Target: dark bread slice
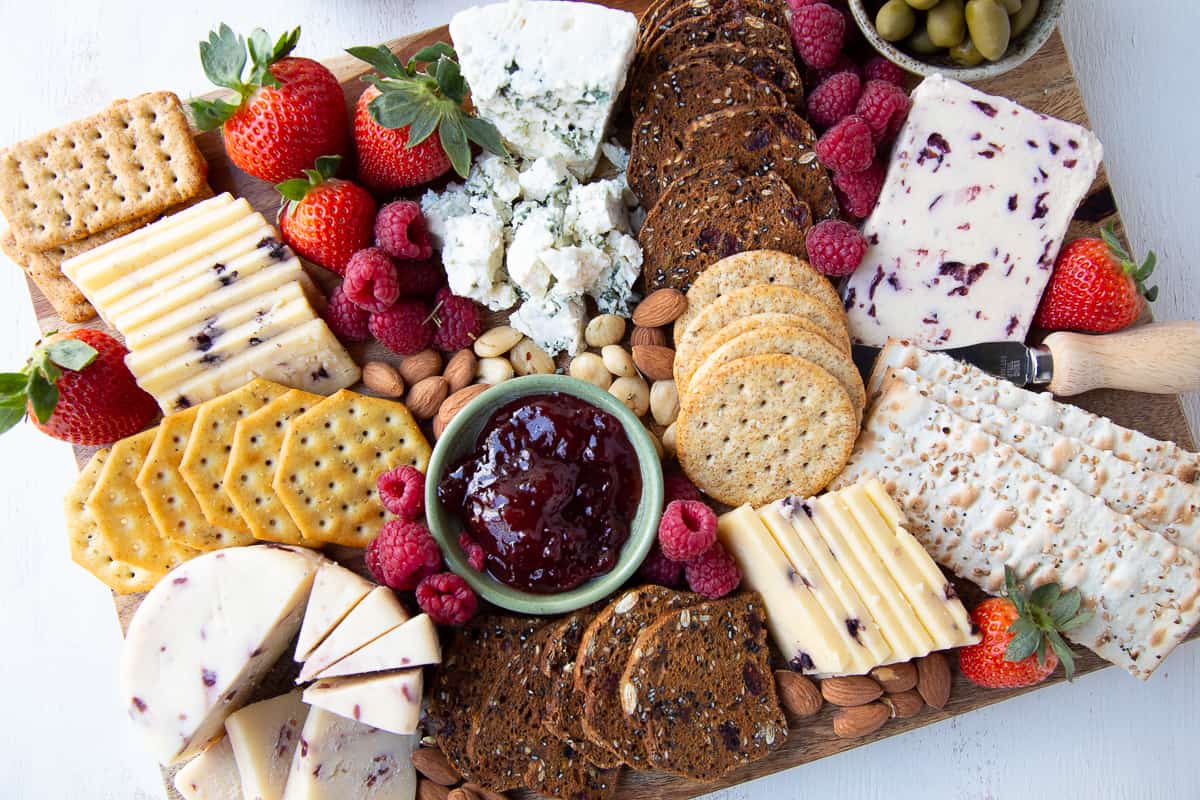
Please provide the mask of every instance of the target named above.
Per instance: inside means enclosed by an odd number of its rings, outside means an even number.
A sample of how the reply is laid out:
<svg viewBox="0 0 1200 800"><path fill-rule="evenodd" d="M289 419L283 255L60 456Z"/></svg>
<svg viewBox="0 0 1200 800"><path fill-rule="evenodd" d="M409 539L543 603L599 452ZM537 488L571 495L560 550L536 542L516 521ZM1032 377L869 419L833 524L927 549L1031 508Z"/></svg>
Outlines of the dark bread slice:
<svg viewBox="0 0 1200 800"><path fill-rule="evenodd" d="M716 780L734 769L760 759L786 740L789 727L776 695L767 640L762 598L756 593L740 593L724 599L706 602L663 615L639 635L621 679L622 707L647 732L646 744L651 767L698 781Z"/></svg>
<svg viewBox="0 0 1200 800"><path fill-rule="evenodd" d="M638 633L660 615L670 610L689 606L700 599L697 595L655 586L645 586L622 593L600 612L583 634L575 669L575 684L585 697L582 725L589 739L602 743L631 767L640 768L646 764L645 732L621 711L619 692L619 681Z"/></svg>
<svg viewBox="0 0 1200 800"><path fill-rule="evenodd" d="M541 795L562 800L606 800L615 796L621 767L609 768L599 767L582 758L571 746L549 736L541 748L535 755L525 775L525 787Z"/></svg>
<svg viewBox="0 0 1200 800"><path fill-rule="evenodd" d="M724 108L746 105L786 107L786 97L772 84L760 81L747 71L737 67L722 68L710 62L698 61L670 69L656 77L643 96L643 104L630 106L635 118L633 127L627 175L630 187L642 200L645 207L650 207L662 191L657 175L657 165L678 155L684 133L695 119Z"/></svg>
<svg viewBox="0 0 1200 800"><path fill-rule="evenodd" d="M584 705L584 695L575 688L574 677L575 662L585 629L596 616L596 610L584 610L572 614L553 626L544 648L541 669L550 682L543 725L552 736L569 745L588 762L602 768L616 767L623 763L621 759L602 745L589 740L582 726L581 718Z"/></svg>
<svg viewBox="0 0 1200 800"><path fill-rule="evenodd" d="M758 175L773 171L786 181L798 199L808 204L816 220L835 218L838 210L830 176L818 160L815 153L816 135L808 123L792 111L784 109L744 106L718 111L696 119L685 133L680 154L669 163L659 165L659 185L668 186L675 177L715 157L732 159L747 173Z"/></svg>
<svg viewBox="0 0 1200 800"><path fill-rule="evenodd" d="M794 60L776 50L747 47L737 42L724 42L701 47L682 55L671 65L672 69L697 61L707 61L721 68L739 67L748 71L760 80L771 83L784 92L786 98L793 107L802 107L804 96L803 80ZM646 93L650 84L630 85L630 107L636 109L644 106Z"/></svg>
<svg viewBox="0 0 1200 800"><path fill-rule="evenodd" d="M802 257L806 256L805 235L813 223L809 207L799 200L781 177L771 172L761 175L749 175L730 159L706 163L679 177L666 191L648 214L638 235L643 251L643 268L647 290L672 287L686 292L696 278L711 264L739 252L762 249L783 251Z"/></svg>
<svg viewBox="0 0 1200 800"><path fill-rule="evenodd" d="M692 18L675 25L657 37L636 58L627 82L631 86L650 81L658 74L668 69L681 58L699 48L717 43L732 42L748 47L778 51L783 57L792 58L792 45L788 30L738 8L708 16Z"/></svg>
<svg viewBox="0 0 1200 800"><path fill-rule="evenodd" d="M784 10L785 4L779 0L667 0L655 4L645 12L639 25L638 49L646 49L653 46L659 38L674 26L694 18L709 18L733 11L741 11L755 16L785 29L789 27L789 20Z"/></svg>

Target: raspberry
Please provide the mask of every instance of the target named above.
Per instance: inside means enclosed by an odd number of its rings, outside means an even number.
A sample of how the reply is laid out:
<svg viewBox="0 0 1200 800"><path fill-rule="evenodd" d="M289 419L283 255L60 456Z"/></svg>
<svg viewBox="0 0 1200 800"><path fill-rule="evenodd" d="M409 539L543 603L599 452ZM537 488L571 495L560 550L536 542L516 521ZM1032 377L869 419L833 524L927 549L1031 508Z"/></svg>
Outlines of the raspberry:
<svg viewBox="0 0 1200 800"><path fill-rule="evenodd" d="M442 567L442 557L439 547L429 531L423 524L395 519L385 523L377 536L368 546L365 555L366 565L377 581L395 590L411 591L425 577L437 573Z"/></svg>
<svg viewBox="0 0 1200 800"><path fill-rule="evenodd" d="M813 266L827 276L836 277L850 274L859 266L867 249L867 242L857 228L840 220L825 220L812 227L806 235L806 247L809 259Z"/></svg>
<svg viewBox="0 0 1200 800"><path fill-rule="evenodd" d="M650 584L671 588L677 587L680 583L683 573L683 565L679 563L666 558L656 542L638 570L638 576Z"/></svg>
<svg viewBox="0 0 1200 800"><path fill-rule="evenodd" d="M792 40L798 54L807 65L816 69L826 68L832 65L841 51L845 39L846 21L841 12L825 3L814 3L794 10L790 25Z"/></svg>
<svg viewBox="0 0 1200 800"><path fill-rule="evenodd" d="M879 196L885 177L885 169L881 163L877 162L864 171L854 173L846 172L835 172L833 178L835 191L843 212L851 217L862 219L868 216L874 208Z"/></svg>
<svg viewBox="0 0 1200 800"><path fill-rule="evenodd" d="M875 156L875 148L870 127L861 117L849 116L828 129L817 142L816 153L822 164L831 171L857 172L870 168Z"/></svg>
<svg viewBox="0 0 1200 800"><path fill-rule="evenodd" d="M672 561L687 562L699 556L709 549L716 540L717 517L715 513L704 502L693 500L673 500L666 506L659 525L658 540L664 556Z"/></svg>
<svg viewBox="0 0 1200 800"><path fill-rule="evenodd" d="M825 2L825 0L787 0L788 7L794 12L801 8L819 3Z"/></svg>
<svg viewBox="0 0 1200 800"><path fill-rule="evenodd" d="M462 577L450 572L445 572L429 576L421 580L415 589L417 604L436 624L454 626L462 625L469 621L476 613L478 602L474 592Z"/></svg>
<svg viewBox="0 0 1200 800"><path fill-rule="evenodd" d="M365 311L376 313L385 311L395 303L401 294L395 265L387 255L379 248L366 248L353 254L348 261L342 286L344 292L349 299Z"/></svg>
<svg viewBox="0 0 1200 800"><path fill-rule="evenodd" d="M370 332L386 347L396 353L403 355L411 355L427 348L433 337L433 327L429 319L429 312L425 304L418 300L401 300L386 311L372 314L369 321Z"/></svg>
<svg viewBox="0 0 1200 800"><path fill-rule="evenodd" d="M677 500L701 501L701 494L697 487L684 474L676 473L664 477L664 496L667 503Z"/></svg>
<svg viewBox="0 0 1200 800"><path fill-rule="evenodd" d="M855 106L854 113L862 117L871 128L876 143L882 142L898 133L908 114L910 103L909 95L901 88L885 80L868 80L863 88Z"/></svg>
<svg viewBox="0 0 1200 800"><path fill-rule="evenodd" d="M368 326L370 314L355 304L344 292L343 285L339 284L331 294L323 316L330 329L340 340L355 342L367 341L372 337Z"/></svg>
<svg viewBox="0 0 1200 800"><path fill-rule="evenodd" d="M435 260L423 261L403 262L397 265L401 297L432 297L439 288L446 284L446 276L444 270Z"/></svg>
<svg viewBox="0 0 1200 800"><path fill-rule="evenodd" d="M823 69L813 71L814 80L812 85L818 85L834 75L843 72L851 72L861 77L861 72L858 66L850 57L843 53L837 59L830 67Z"/></svg>
<svg viewBox="0 0 1200 800"><path fill-rule="evenodd" d="M807 101L808 116L811 122L820 127L830 127L853 113L861 92L861 81L856 73L842 72L832 76L817 86L810 94Z"/></svg>
<svg viewBox="0 0 1200 800"><path fill-rule="evenodd" d="M483 313L481 307L471 299L453 295L448 288L442 288L436 292L433 319L436 329L433 338L433 346L439 350L448 352L472 347L475 340L483 330Z"/></svg>
<svg viewBox="0 0 1200 800"><path fill-rule="evenodd" d="M882 56L875 56L867 61L863 66L862 73L867 80L881 80L893 84L902 89L906 89L906 75L905 71Z"/></svg>
<svg viewBox="0 0 1200 800"><path fill-rule="evenodd" d="M425 509L425 476L413 466L403 465L379 475L377 479L377 488L381 502L388 511L407 521L418 521L423 518Z"/></svg>
<svg viewBox="0 0 1200 800"><path fill-rule="evenodd" d="M399 200L387 204L379 210L374 223L374 234L376 246L392 258L414 260L428 259L432 255L433 248L426 221L417 202Z"/></svg>
<svg viewBox="0 0 1200 800"><path fill-rule="evenodd" d="M483 571L486 559L485 552L482 546L467 533L463 532L459 537L458 544L463 551L471 568L477 571Z"/></svg>
<svg viewBox="0 0 1200 800"><path fill-rule="evenodd" d="M724 596L735 590L741 582L741 573L735 561L718 542L713 544L706 552L685 566L685 573L688 585L692 591L712 599Z"/></svg>

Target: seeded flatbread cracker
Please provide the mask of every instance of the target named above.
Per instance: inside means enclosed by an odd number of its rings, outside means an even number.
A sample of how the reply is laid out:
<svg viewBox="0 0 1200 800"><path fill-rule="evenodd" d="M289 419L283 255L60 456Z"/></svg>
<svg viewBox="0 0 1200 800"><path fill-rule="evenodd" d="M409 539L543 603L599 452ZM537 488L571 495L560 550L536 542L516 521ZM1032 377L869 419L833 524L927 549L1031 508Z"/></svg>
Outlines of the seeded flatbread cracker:
<svg viewBox="0 0 1200 800"><path fill-rule="evenodd" d="M819 325L804 317L795 314L775 313L764 313L751 315L736 320L713 332L697 347L691 350L686 361L680 358L677 352L673 367L674 377L681 391L685 390L697 368L720 347L735 338L751 330L782 325L800 328L826 339Z"/></svg>
<svg viewBox="0 0 1200 800"><path fill-rule="evenodd" d="M291 390L237 423L228 465L223 481L226 493L256 539L298 545L307 544L300 531L277 496L272 485L279 466L280 455L289 420L304 413L323 400L322 396L298 390Z"/></svg>
<svg viewBox="0 0 1200 800"><path fill-rule="evenodd" d="M181 474L194 493L208 522L236 533L236 545L253 544L255 540L246 522L237 511L224 489L223 481L228 464L237 422L288 391L288 387L263 379L254 379L240 388L201 405L180 465Z"/></svg>
<svg viewBox="0 0 1200 800"><path fill-rule="evenodd" d="M85 238L114 226L158 214L203 192L208 167L194 140L179 98L170 92L157 92L115 102L102 112L26 140L0 152L0 211L10 224L16 241L23 249L39 251Z"/></svg>
<svg viewBox="0 0 1200 800"><path fill-rule="evenodd" d="M341 390L290 421L273 484L276 493L306 540L363 548L375 537L386 514L374 484L381 473L401 465L411 465L424 473L432 450L408 409L400 403Z"/></svg>
<svg viewBox="0 0 1200 800"><path fill-rule="evenodd" d="M195 550L176 543L162 536L152 518L135 481L157 434L157 429L152 429L115 443L84 505L95 520L106 547L113 558L152 572L166 572L200 553Z"/></svg>
<svg viewBox="0 0 1200 800"><path fill-rule="evenodd" d="M801 289L839 315L844 314L842 303L831 282L803 259L781 251L758 250L735 254L711 265L695 279L687 294L688 306L674 324L674 338L677 346L689 323L707 306L729 292L749 286L764 284L787 286Z"/></svg>
<svg viewBox="0 0 1200 800"><path fill-rule="evenodd" d="M808 360L794 356L774 354L737 359L715 370L704 382L694 381L677 421L677 457L686 474L702 491L720 502L733 506L749 503L759 505L786 495L810 496L821 490L842 470L851 453L858 430L857 416L846 390L831 375Z"/></svg>
<svg viewBox="0 0 1200 800"><path fill-rule="evenodd" d="M126 594L149 591L166 572L149 570L115 559L86 504L86 500L94 488L103 466L110 453L109 449L101 449L95 453L79 475L64 499L64 510L69 538L69 546L72 560L92 574L117 594Z"/></svg>

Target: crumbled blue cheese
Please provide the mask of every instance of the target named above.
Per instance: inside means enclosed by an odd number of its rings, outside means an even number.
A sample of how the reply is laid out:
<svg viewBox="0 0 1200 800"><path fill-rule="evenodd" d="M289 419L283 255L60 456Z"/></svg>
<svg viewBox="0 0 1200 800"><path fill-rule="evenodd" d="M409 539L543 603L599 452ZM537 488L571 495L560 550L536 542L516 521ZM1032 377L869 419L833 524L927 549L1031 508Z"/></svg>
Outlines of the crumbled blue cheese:
<svg viewBox="0 0 1200 800"><path fill-rule="evenodd" d="M583 246L569 246L546 250L541 255L541 260L554 278L559 291L568 291L574 293L584 293L593 287L600 276L606 272L611 263L607 253L591 245Z"/></svg>
<svg viewBox="0 0 1200 800"><path fill-rule="evenodd" d="M533 340L551 356L563 351L573 356L585 349L584 332L587 320L586 307L581 296L573 294L563 294L556 291L539 297L530 297L523 302L520 308L511 314L509 324Z"/></svg>
<svg viewBox="0 0 1200 800"><path fill-rule="evenodd" d="M565 162L560 156L539 158L526 164L519 174L519 182L522 195L525 199L543 203L548 202L568 191L575 181Z"/></svg>
<svg viewBox="0 0 1200 800"><path fill-rule="evenodd" d="M615 180L603 180L587 184L578 184L570 189L564 217L566 225L576 232L582 238L602 235L612 230L629 230L628 212L623 201L621 184Z"/></svg>
<svg viewBox="0 0 1200 800"><path fill-rule="evenodd" d="M454 294L471 298L493 310L500 310L511 307L516 301L516 292L507 280L503 270L504 250L504 228L499 218L487 214L474 213L446 220L442 261L446 264L449 287Z"/></svg>
<svg viewBox="0 0 1200 800"><path fill-rule="evenodd" d="M628 234L614 230L607 233L601 246L610 257L610 267L598 279L588 292L596 301L600 313L628 316L631 303L638 299L632 290L633 284L642 271L643 253L637 239Z"/></svg>

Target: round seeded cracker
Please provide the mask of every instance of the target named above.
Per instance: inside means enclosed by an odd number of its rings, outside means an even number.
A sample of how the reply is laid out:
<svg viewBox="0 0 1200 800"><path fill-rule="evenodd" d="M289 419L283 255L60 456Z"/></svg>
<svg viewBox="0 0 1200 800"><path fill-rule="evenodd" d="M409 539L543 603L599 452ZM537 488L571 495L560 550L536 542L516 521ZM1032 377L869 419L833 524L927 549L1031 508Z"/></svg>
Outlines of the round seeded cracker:
<svg viewBox="0 0 1200 800"><path fill-rule="evenodd" d="M738 359L715 370L703 383L695 383L677 421L677 457L685 473L705 493L726 505L763 504L788 495L811 496L825 487L844 467L850 457L858 428L856 415L847 391L827 372L804 358L774 353Z"/></svg>

